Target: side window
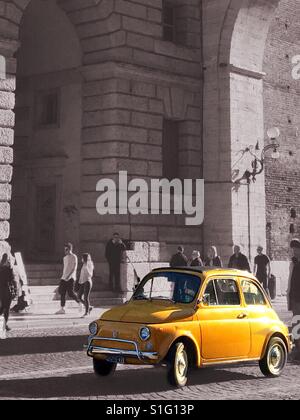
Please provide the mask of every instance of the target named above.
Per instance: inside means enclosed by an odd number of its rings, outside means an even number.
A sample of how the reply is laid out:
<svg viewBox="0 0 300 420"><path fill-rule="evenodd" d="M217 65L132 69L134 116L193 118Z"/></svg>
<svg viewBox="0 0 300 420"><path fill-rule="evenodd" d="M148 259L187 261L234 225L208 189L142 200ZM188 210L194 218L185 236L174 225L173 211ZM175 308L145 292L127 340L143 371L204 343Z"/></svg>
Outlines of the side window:
<svg viewBox="0 0 300 420"><path fill-rule="evenodd" d="M205 291L204 296L205 301L206 305L211 306L216 306L217 304L217 299L213 280L208 283L208 284Z"/></svg>
<svg viewBox="0 0 300 420"><path fill-rule="evenodd" d="M227 279L218 279L216 280L215 281L215 285L217 294L218 304L221 306L239 306L240 304L240 299L238 287L237 283L235 280Z"/></svg>
<svg viewBox="0 0 300 420"><path fill-rule="evenodd" d="M252 282L247 280L243 280L241 283L244 296L246 304L249 305L266 305L266 301L264 296L263 294L256 284Z"/></svg>

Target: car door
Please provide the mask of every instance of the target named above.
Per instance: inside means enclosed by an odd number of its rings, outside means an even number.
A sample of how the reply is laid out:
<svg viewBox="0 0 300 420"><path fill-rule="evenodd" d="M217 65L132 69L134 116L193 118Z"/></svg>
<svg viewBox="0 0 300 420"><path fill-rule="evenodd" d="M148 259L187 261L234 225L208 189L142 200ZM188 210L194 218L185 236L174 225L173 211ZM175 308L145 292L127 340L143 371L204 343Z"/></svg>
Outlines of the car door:
<svg viewBox="0 0 300 420"><path fill-rule="evenodd" d="M218 277L209 280L204 291L203 299L197 314L200 322L201 336L201 350L202 358L208 361L223 359L232 359L247 358L250 352L251 346L251 339L250 328L247 311L241 298L241 293L238 279L233 277Z"/></svg>
<svg viewBox="0 0 300 420"><path fill-rule="evenodd" d="M251 333L251 340L252 344L251 349L251 357L256 358L260 357L265 343L266 338L271 328L272 320L274 317L273 311L261 287L251 279L241 278L240 280L241 288L248 314Z"/></svg>

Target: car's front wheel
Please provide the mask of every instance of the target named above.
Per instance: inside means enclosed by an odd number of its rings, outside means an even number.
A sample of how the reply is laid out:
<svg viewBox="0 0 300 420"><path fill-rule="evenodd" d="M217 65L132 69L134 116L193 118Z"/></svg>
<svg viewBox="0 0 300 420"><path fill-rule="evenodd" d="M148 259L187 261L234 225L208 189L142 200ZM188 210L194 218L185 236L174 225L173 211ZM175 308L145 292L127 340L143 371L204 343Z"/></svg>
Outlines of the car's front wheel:
<svg viewBox="0 0 300 420"><path fill-rule="evenodd" d="M111 375L115 372L117 365L116 363L113 363L102 360L93 359L93 363L94 371L97 376L99 376L103 377Z"/></svg>
<svg viewBox="0 0 300 420"><path fill-rule="evenodd" d="M284 369L286 365L287 361L287 349L285 344L282 339L278 337L273 337L270 341L263 359L259 363L261 371L266 377L271 377L275 378L280 376Z"/></svg>
<svg viewBox="0 0 300 420"><path fill-rule="evenodd" d="M183 343L179 342L172 347L168 356L168 362L167 366L168 372L168 380L171 385L179 388L184 387L187 383L188 379L189 361L187 350Z"/></svg>

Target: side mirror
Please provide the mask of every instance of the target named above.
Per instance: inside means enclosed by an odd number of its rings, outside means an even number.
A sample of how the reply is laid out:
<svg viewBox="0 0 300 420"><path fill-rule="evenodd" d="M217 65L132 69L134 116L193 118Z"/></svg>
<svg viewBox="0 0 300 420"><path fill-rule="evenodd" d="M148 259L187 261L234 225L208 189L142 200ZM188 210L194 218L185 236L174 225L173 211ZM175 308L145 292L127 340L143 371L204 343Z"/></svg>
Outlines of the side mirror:
<svg viewBox="0 0 300 420"><path fill-rule="evenodd" d="M202 303L207 306L210 306L210 294L204 294L202 300L201 298L201 303Z"/></svg>
<svg viewBox="0 0 300 420"><path fill-rule="evenodd" d="M197 299L196 305L195 306L195 310L197 310L199 308L200 304L204 304L205 306L209 306L210 304L210 296L209 294L205 294L202 298Z"/></svg>

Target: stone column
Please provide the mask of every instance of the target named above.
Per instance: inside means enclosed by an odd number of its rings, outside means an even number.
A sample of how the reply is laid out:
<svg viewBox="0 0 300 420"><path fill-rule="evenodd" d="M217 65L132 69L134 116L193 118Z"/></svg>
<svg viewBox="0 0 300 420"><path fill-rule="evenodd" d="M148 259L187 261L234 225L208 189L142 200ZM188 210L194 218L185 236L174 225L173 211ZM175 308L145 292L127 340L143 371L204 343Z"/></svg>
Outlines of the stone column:
<svg viewBox="0 0 300 420"><path fill-rule="evenodd" d="M232 181L242 176L246 170L251 170L251 156L247 153L243 155L243 150L250 146L254 149L257 142L263 147L264 143L263 96L263 76L262 69L265 43L271 19L279 0L235 0L229 1L203 0L204 85L204 175L206 183L206 203L204 237L206 246L213 244L218 245L226 264L233 244L242 245L244 253L253 255L258 244L266 245L266 220L264 175L260 175L255 184L250 186L249 209L247 186L235 189Z"/></svg>

